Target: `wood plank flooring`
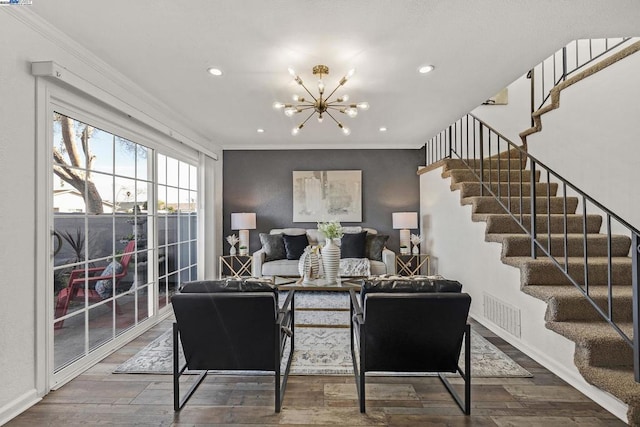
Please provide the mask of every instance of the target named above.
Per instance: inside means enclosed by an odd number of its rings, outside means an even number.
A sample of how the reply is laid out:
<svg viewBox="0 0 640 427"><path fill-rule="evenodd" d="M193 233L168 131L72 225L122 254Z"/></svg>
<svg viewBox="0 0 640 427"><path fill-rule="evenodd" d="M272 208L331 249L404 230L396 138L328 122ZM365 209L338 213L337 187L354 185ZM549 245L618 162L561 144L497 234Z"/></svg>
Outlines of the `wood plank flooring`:
<svg viewBox="0 0 640 427"><path fill-rule="evenodd" d="M164 426L305 426L519 426L621 426L625 424L532 360L478 324L473 325L486 338L533 374L533 378L480 378L472 380L472 414L468 417L463 415L437 378L375 377L368 379L367 414L359 414L353 376L290 376L281 414L274 413L273 377L209 376L181 412L175 413L172 406L172 377L168 375L112 374L116 367L170 327L170 321L164 321L119 350L60 389L50 393L39 403L8 423L7 426L64 426L85 425Z"/></svg>

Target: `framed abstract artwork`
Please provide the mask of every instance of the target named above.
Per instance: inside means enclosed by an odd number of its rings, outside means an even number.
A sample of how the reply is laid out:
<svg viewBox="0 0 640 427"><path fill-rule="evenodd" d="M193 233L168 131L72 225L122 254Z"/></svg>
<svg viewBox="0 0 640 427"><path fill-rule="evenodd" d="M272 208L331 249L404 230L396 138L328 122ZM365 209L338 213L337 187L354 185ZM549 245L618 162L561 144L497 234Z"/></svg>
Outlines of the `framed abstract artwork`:
<svg viewBox="0 0 640 427"><path fill-rule="evenodd" d="M335 220L343 222L362 222L362 170L330 170L328 171L293 171L293 222L311 222Z"/></svg>

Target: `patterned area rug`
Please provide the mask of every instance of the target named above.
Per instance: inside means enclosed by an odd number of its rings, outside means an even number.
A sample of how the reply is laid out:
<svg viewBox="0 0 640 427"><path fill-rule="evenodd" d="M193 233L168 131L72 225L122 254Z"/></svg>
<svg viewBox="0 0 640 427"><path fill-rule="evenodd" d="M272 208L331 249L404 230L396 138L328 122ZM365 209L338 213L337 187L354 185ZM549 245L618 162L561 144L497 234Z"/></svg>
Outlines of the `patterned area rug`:
<svg viewBox="0 0 640 427"><path fill-rule="evenodd" d="M349 329L341 327L305 327L299 324L305 320L299 319L295 332L296 345L291 370L291 375L352 375L353 371L349 340ZM471 342L472 377L531 377L531 374L472 329ZM168 330L142 350L117 368L115 373L171 374L173 360L172 353L172 332ZM326 319L336 317L322 312L300 312L300 317L311 317L310 323L316 324L322 317L328 324L336 323ZM345 312L337 312L337 317L343 317ZM184 364L184 358L180 349L181 364ZM464 359L461 354L461 365L464 370ZM289 347L284 351L288 355ZM235 372L240 375L246 372Z"/></svg>

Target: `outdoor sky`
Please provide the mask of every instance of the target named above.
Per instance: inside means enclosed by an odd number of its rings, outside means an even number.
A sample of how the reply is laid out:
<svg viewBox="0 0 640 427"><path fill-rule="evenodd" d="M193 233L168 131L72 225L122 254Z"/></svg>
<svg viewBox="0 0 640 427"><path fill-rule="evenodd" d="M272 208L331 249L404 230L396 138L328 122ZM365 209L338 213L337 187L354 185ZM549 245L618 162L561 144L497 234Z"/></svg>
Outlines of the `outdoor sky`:
<svg viewBox="0 0 640 427"><path fill-rule="evenodd" d="M116 203L129 202L144 203L147 199L147 194L150 181L148 159L153 151L145 147L115 136L98 128L94 128L90 141L91 152L95 155L92 178L103 200ZM158 154L158 184L168 184L166 189L161 185L159 189L158 200L170 203L188 203L196 198L195 192L179 191L177 187L196 189L196 168L184 162ZM53 137L53 143L55 147L63 147L60 125L58 122L54 122ZM74 188L54 175L53 190ZM77 141L80 151L82 160L84 160L84 155L79 144L81 139L77 136ZM82 126L81 122L76 122L77 126ZM67 160L67 155L63 153Z"/></svg>

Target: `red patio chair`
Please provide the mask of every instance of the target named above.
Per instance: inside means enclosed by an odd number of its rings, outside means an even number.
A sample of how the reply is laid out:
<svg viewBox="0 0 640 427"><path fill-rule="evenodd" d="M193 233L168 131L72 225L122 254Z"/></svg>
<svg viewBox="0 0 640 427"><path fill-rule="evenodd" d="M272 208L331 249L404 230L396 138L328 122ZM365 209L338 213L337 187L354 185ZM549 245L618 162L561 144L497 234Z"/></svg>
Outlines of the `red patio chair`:
<svg viewBox="0 0 640 427"><path fill-rule="evenodd" d="M58 295L55 311L55 318L57 319L66 315L71 301L74 300L84 300L85 296L85 281L95 286L95 283L101 280L113 280L113 291L114 293L121 278L126 277L128 270L128 265L131 260L135 250L135 241L131 240L127 245L121 258L122 271L117 274L106 276L101 275L107 266L84 269L73 270L69 278L68 286L60 291ZM93 287L88 287L87 292L89 302L99 302L103 299ZM59 330L63 325L64 320L55 321L54 328ZM86 278L85 273L88 275Z"/></svg>

